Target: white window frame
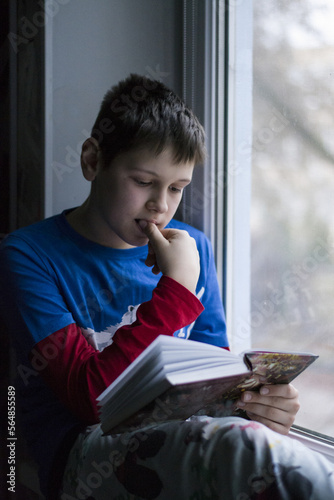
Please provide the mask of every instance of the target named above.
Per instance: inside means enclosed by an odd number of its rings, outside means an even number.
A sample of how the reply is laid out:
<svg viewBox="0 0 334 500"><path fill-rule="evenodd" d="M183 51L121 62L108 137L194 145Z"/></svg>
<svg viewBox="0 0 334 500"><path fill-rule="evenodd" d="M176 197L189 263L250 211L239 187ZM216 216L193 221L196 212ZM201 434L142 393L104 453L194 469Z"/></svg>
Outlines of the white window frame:
<svg viewBox="0 0 334 500"><path fill-rule="evenodd" d="M226 308L227 330L230 334L231 351L238 353L251 347L250 307L250 226L251 186L251 174L252 160L250 144L252 133L252 30L253 4L252 0L245 2L229 1L227 33L228 48L227 107L228 122L227 127L226 181L227 185L227 214L226 221L227 225L226 256L225 272L226 276Z"/></svg>

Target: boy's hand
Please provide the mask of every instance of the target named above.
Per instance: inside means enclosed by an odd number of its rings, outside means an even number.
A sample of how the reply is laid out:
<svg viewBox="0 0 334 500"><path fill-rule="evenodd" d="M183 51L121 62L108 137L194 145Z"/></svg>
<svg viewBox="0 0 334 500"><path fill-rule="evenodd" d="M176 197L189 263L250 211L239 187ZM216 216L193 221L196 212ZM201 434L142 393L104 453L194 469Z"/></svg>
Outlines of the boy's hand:
<svg viewBox="0 0 334 500"><path fill-rule="evenodd" d="M262 423L273 430L283 434L288 434L291 426L300 407L298 396L298 391L290 384L279 384L275 385L266 385L262 386L259 392L253 391L245 391L240 399L237 403L237 406L246 412L251 419Z"/></svg>
<svg viewBox="0 0 334 500"><path fill-rule="evenodd" d="M193 293L195 293L200 271L200 267L199 256L195 240L185 231L174 229L164 229L160 231L154 223L143 223L142 220L141 227L149 240L149 251L145 264L150 267L153 266L152 272L155 274L161 272L183 285Z"/></svg>

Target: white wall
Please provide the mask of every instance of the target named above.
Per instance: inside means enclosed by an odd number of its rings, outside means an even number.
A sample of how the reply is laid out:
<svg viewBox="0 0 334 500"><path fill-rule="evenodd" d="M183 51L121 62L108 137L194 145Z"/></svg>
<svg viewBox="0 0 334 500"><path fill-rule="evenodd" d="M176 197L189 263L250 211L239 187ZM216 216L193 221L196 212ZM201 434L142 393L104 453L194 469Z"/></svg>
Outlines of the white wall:
<svg viewBox="0 0 334 500"><path fill-rule="evenodd" d="M58 11L49 17L46 26L46 59L45 63L46 119L45 190L45 217L55 214L66 208L76 206L84 201L89 191L89 185L82 177L79 159L80 148L94 122L103 96L110 87L132 72L144 74L159 78L177 92L181 94L182 66L182 3L178 0L53 0L59 7Z"/></svg>

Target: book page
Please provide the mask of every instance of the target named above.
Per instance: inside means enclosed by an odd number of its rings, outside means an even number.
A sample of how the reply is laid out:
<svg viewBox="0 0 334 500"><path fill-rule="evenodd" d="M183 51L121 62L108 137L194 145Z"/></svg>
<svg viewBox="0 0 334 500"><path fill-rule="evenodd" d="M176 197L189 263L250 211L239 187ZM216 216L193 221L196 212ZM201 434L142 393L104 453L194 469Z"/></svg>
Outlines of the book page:
<svg viewBox="0 0 334 500"><path fill-rule="evenodd" d="M236 402L244 391L249 390L258 390L265 384L284 384L289 383L318 358L318 356L311 353L271 352L267 351L252 351L244 354L245 362L252 371L252 375L232 388L214 402L204 408L201 413L216 417L223 416L230 414L236 414Z"/></svg>

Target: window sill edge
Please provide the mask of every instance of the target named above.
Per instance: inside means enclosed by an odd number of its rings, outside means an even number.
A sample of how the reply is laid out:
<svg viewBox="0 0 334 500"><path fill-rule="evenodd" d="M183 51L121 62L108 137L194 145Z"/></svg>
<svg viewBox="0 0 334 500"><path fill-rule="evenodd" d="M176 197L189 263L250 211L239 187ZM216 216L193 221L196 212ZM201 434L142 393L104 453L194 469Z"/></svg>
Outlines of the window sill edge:
<svg viewBox="0 0 334 500"><path fill-rule="evenodd" d="M308 429L303 428L298 426L292 426L292 427L288 435L291 438L296 440L300 442L312 450L317 452L324 456L328 461L334 464L334 438L314 432Z"/></svg>

